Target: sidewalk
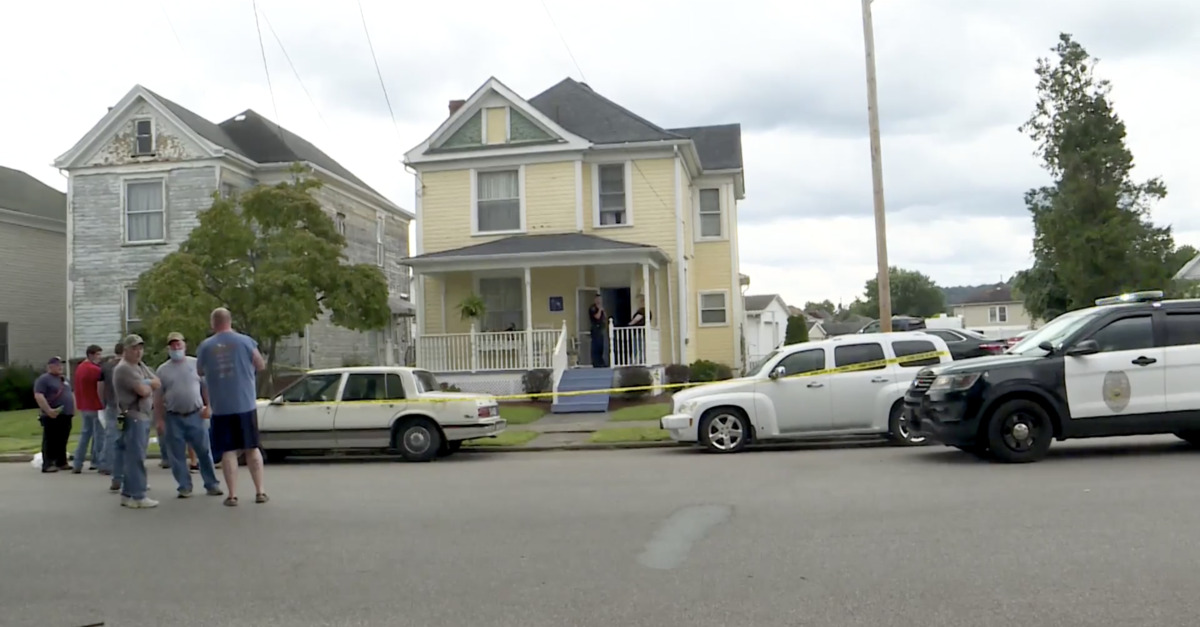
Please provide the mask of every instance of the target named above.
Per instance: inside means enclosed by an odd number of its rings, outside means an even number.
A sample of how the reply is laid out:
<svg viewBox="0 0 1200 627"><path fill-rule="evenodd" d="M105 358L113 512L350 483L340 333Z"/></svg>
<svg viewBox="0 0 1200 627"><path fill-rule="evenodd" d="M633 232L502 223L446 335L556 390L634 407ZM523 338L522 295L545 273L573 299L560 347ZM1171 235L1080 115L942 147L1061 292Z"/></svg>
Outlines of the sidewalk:
<svg viewBox="0 0 1200 627"><path fill-rule="evenodd" d="M659 425L658 420L610 422L611 414L607 412L564 414L548 414L533 423L511 427L510 431L533 431L541 434L530 442L520 445L497 447L480 446L476 448L488 450L547 450L556 449L633 447L637 448L674 445L671 441L595 443L591 442L592 436L596 431L612 429L657 429Z"/></svg>

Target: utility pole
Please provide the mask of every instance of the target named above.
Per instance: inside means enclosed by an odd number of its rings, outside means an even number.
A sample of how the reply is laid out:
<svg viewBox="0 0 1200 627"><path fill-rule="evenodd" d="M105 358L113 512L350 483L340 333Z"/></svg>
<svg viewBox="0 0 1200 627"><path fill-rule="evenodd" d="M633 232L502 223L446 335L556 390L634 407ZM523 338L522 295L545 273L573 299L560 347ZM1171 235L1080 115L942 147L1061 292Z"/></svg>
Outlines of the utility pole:
<svg viewBox="0 0 1200 627"><path fill-rule="evenodd" d="M862 8L866 70L869 128L871 159L878 273L877 277L880 331L886 333L892 331L892 316L889 268L888 262L880 132L879 123L873 27L871 8L872 0L862 0Z"/></svg>

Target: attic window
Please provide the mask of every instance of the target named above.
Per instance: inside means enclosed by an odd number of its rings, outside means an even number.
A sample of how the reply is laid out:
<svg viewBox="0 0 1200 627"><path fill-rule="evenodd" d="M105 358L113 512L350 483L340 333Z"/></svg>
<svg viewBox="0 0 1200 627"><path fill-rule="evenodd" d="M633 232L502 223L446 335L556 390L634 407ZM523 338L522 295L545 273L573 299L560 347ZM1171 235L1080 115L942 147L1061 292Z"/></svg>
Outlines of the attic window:
<svg viewBox="0 0 1200 627"><path fill-rule="evenodd" d="M135 131L135 137L134 156L140 156L154 155L153 121L149 119L140 119L134 121Z"/></svg>

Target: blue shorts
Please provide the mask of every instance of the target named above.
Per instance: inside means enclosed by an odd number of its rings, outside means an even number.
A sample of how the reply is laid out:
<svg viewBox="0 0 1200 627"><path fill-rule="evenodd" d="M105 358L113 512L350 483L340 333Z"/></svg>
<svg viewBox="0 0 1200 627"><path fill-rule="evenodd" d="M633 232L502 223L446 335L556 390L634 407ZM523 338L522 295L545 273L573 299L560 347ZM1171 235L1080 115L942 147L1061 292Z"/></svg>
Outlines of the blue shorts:
<svg viewBox="0 0 1200 627"><path fill-rule="evenodd" d="M216 415L211 416L211 428L210 435L213 460L219 460L224 453L259 448L260 444L256 410L234 414Z"/></svg>

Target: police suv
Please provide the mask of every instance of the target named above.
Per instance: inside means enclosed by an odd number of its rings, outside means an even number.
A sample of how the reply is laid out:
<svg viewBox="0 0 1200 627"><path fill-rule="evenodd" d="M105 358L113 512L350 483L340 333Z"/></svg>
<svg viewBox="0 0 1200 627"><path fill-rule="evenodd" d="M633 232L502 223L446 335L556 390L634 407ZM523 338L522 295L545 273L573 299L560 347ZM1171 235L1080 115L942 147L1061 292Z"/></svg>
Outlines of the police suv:
<svg viewBox="0 0 1200 627"><path fill-rule="evenodd" d="M978 455L1014 463L1038 461L1045 456L1053 440L1080 438L1171 433L1200 446L1200 300L1164 300L1161 290L1097 299L1095 307L1065 313L1032 333L1002 355L958 361L921 369L904 396L905 412L911 429L934 440Z"/></svg>

